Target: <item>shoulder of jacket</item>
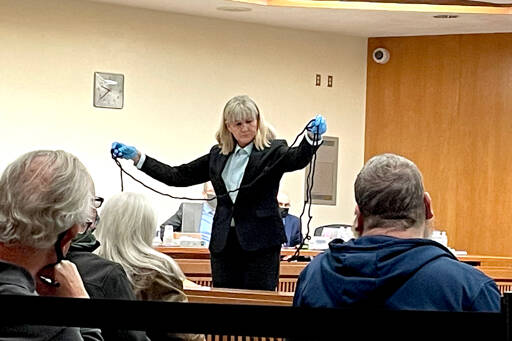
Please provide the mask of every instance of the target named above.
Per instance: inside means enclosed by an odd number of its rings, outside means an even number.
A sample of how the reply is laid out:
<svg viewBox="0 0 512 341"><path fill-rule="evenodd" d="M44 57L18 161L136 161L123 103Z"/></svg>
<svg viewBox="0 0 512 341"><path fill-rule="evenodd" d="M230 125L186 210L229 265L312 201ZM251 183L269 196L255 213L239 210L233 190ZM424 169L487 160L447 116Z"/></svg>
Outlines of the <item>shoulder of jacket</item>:
<svg viewBox="0 0 512 341"><path fill-rule="evenodd" d="M221 149L220 148L219 144L216 144L211 147L210 152L220 152Z"/></svg>
<svg viewBox="0 0 512 341"><path fill-rule="evenodd" d="M267 149L277 149L285 147L287 147L287 141L283 139L274 139L270 141L270 147L265 148Z"/></svg>
<svg viewBox="0 0 512 341"><path fill-rule="evenodd" d="M291 214L288 214L287 217L291 217L289 218L293 221L298 221L296 222L300 221L299 217Z"/></svg>

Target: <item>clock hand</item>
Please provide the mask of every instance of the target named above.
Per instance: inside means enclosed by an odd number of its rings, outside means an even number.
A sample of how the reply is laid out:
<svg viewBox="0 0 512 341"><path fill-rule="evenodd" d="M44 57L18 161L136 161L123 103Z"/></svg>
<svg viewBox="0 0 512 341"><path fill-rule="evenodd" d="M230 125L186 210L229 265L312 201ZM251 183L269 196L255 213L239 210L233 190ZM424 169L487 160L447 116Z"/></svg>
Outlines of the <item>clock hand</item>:
<svg viewBox="0 0 512 341"><path fill-rule="evenodd" d="M103 86L100 86L103 88L107 90L102 96L100 96L99 100L100 98L100 100L104 98L104 97L112 90Z"/></svg>

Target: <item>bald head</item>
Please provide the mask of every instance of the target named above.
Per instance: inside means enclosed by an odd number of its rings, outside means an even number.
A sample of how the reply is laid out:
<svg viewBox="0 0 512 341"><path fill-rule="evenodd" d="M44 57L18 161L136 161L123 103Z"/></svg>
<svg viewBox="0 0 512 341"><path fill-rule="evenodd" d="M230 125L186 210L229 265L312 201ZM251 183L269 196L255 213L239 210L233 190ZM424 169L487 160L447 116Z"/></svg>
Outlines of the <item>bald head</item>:
<svg viewBox="0 0 512 341"><path fill-rule="evenodd" d="M277 196L277 199L279 207L284 208L289 208L290 206L290 202L289 198L287 194L283 192L279 192Z"/></svg>

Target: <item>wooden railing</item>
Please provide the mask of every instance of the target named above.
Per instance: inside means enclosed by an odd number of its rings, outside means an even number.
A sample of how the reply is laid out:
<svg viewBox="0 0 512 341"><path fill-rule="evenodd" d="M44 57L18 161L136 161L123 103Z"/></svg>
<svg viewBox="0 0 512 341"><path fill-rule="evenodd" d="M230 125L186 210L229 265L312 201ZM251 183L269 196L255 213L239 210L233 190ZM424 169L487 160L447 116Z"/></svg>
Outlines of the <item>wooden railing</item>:
<svg viewBox="0 0 512 341"><path fill-rule="evenodd" d="M494 279L503 297L506 292L512 292L512 267L502 266L477 266L477 268L486 274L490 277Z"/></svg>
<svg viewBox="0 0 512 341"><path fill-rule="evenodd" d="M463 256L458 258L464 262L472 265L494 279L502 295L506 292L512 291L512 258L506 257L478 256ZM199 285L209 287L212 285L210 263L208 258L177 258L176 260L189 280ZM281 261L280 275L277 292L295 292L296 284L298 276L302 270L308 263L306 262L291 262ZM192 248L189 248L186 254L193 255ZM204 255L204 248L199 254Z"/></svg>
<svg viewBox="0 0 512 341"><path fill-rule="evenodd" d="M208 259L175 259L185 274L187 279L201 286L208 287L212 286L210 263ZM304 262L281 262L279 281L277 291L280 292L294 293L298 276L302 270L308 263Z"/></svg>

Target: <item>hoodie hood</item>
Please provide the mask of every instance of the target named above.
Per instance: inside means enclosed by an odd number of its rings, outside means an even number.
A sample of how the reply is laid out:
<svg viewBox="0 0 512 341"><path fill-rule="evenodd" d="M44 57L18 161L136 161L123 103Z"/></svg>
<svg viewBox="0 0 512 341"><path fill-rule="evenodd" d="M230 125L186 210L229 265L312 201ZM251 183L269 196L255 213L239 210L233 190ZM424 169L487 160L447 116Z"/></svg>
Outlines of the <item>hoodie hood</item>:
<svg viewBox="0 0 512 341"><path fill-rule="evenodd" d="M387 299L424 265L441 257L456 259L447 248L436 242L428 239L405 239L386 236L369 236L351 240L345 243L340 239L333 240L329 245L329 250L323 254L316 257L309 266L320 267L320 272L316 272L314 277L306 271L302 280L308 286L307 291L322 290L326 296L316 303L339 306L363 306L380 302L384 305Z"/></svg>

